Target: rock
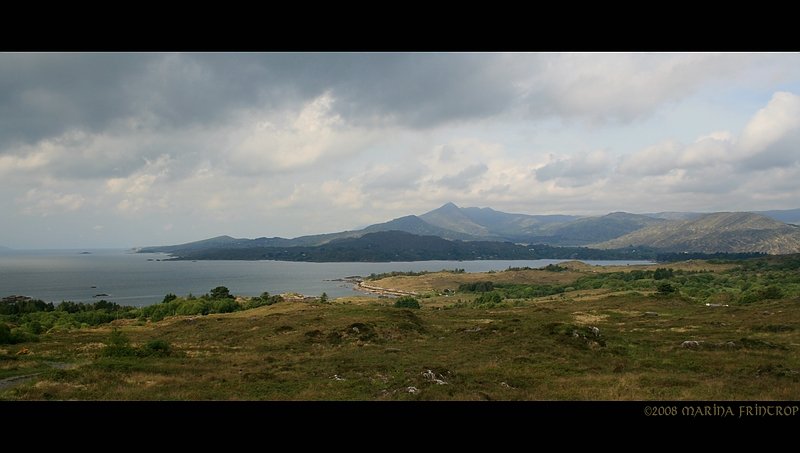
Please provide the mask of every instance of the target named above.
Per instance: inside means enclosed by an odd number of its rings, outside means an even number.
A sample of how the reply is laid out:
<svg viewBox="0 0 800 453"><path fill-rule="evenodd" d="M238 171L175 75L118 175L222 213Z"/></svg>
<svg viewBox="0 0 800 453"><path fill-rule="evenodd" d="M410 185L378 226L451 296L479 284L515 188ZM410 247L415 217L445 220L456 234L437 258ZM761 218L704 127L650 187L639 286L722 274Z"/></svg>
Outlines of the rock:
<svg viewBox="0 0 800 453"><path fill-rule="evenodd" d="M418 393L419 391L416 387L410 386L411 387L407 387L406 392L413 394Z"/></svg>
<svg viewBox="0 0 800 453"><path fill-rule="evenodd" d="M732 341L729 341L725 343L724 346L730 348L736 348L737 346L737 344L736 343Z"/></svg>
<svg viewBox="0 0 800 453"><path fill-rule="evenodd" d="M422 373L422 376L429 380L430 381L435 383L438 385L445 385L448 383L441 379L437 378L435 373L431 370L430 369ZM444 377L442 376L440 375L440 377Z"/></svg>
<svg viewBox="0 0 800 453"><path fill-rule="evenodd" d="M345 379L338 376L338 374L335 374L332 378L333 380L338 381L344 381Z"/></svg>
<svg viewBox="0 0 800 453"><path fill-rule="evenodd" d="M588 327L593 334L593 335L597 337L600 336L600 329L596 327L592 326Z"/></svg>
<svg viewBox="0 0 800 453"><path fill-rule="evenodd" d="M17 355L27 355L31 353L31 351L26 347L21 348L16 354Z"/></svg>
<svg viewBox="0 0 800 453"><path fill-rule="evenodd" d="M680 344L684 348L688 348L692 349L697 348L701 345L699 341L685 341Z"/></svg>
<svg viewBox="0 0 800 453"><path fill-rule="evenodd" d="M646 317L657 317L660 315L656 312L645 312L644 315Z"/></svg>

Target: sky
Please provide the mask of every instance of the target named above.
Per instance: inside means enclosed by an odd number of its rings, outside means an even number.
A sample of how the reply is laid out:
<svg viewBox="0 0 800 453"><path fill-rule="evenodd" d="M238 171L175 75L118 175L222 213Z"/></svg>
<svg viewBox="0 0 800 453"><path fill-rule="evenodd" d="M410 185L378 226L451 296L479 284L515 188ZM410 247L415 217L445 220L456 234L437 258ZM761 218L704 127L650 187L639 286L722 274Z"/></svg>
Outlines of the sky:
<svg viewBox="0 0 800 453"><path fill-rule="evenodd" d="M800 208L800 53L0 53L0 245L15 248L129 247L180 243L221 235L240 237L293 237L358 228L410 214L422 214L447 202L526 214L600 215L617 211L639 213L669 211L711 212Z"/></svg>

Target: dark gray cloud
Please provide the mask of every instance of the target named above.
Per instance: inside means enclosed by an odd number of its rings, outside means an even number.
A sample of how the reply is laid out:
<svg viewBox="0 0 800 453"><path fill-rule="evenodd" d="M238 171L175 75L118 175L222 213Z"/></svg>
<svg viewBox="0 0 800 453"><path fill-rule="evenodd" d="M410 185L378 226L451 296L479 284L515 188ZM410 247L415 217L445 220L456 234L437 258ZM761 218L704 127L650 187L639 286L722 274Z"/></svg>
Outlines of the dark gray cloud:
<svg viewBox="0 0 800 453"><path fill-rule="evenodd" d="M0 153L6 144L17 142L34 142L44 138L57 135L74 127L92 131L101 130L114 120L132 114L130 95L124 88L141 70L144 64L155 56L132 54L0 54Z"/></svg>
<svg viewBox="0 0 800 453"><path fill-rule="evenodd" d="M104 130L118 121L131 119L141 126L162 129L217 122L233 111L252 109L279 109L312 99L329 90L336 100L334 108L342 117L354 123L385 122L419 128L435 126L449 121L481 117L503 111L518 93L502 63L503 56L463 54L101 54L0 54L0 135L5 145L14 142L32 143L74 129L91 132Z"/></svg>

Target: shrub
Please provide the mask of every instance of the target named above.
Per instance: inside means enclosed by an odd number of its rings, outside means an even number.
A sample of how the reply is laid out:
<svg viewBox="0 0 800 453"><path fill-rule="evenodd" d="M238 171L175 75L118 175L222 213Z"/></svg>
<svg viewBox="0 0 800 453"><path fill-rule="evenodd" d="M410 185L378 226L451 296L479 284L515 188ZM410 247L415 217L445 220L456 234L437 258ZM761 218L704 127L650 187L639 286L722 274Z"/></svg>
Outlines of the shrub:
<svg viewBox="0 0 800 453"><path fill-rule="evenodd" d="M326 292L323 292L319 298L320 303L327 303L329 299L329 298Z"/></svg>
<svg viewBox="0 0 800 453"><path fill-rule="evenodd" d="M135 349L130 346L130 341L121 331L114 327L109 337L108 342L105 347L101 351L101 355L111 357L132 356L136 354Z"/></svg>
<svg viewBox="0 0 800 453"><path fill-rule="evenodd" d="M471 292L488 292L493 290L494 288L493 282L489 281L478 281L480 282L464 283L459 285L458 291Z"/></svg>
<svg viewBox="0 0 800 453"><path fill-rule="evenodd" d="M172 301L177 299L177 295L176 295L172 293L169 293L165 295L162 301L162 303L168 303Z"/></svg>
<svg viewBox="0 0 800 453"><path fill-rule="evenodd" d="M140 355L147 356L166 356L170 355L172 351L171 346L167 341L160 339L156 339L148 341L141 349Z"/></svg>
<svg viewBox="0 0 800 453"><path fill-rule="evenodd" d="M417 299L413 297L409 296L403 296L396 300L394 304L394 308L400 308L421 309L420 305Z"/></svg>
<svg viewBox="0 0 800 453"><path fill-rule="evenodd" d="M668 295L673 293L676 292L676 288L671 284L666 282L658 285L657 288L658 294L663 295Z"/></svg>
<svg viewBox="0 0 800 453"><path fill-rule="evenodd" d="M493 305L498 304L502 302L503 298L500 293L493 291L487 292L482 294L476 299L475 303L478 305Z"/></svg>
<svg viewBox="0 0 800 453"><path fill-rule="evenodd" d="M233 300L229 299L224 299L220 300L216 300L210 303L210 313L230 313L238 310L241 308L240 305Z"/></svg>
<svg viewBox="0 0 800 453"><path fill-rule="evenodd" d="M673 277L674 273L673 269L669 268L657 268L654 273L653 278L656 280L668 279Z"/></svg>
<svg viewBox="0 0 800 453"><path fill-rule="evenodd" d="M4 323L0 323L0 344L10 344L12 339L11 334L10 328L5 324Z"/></svg>

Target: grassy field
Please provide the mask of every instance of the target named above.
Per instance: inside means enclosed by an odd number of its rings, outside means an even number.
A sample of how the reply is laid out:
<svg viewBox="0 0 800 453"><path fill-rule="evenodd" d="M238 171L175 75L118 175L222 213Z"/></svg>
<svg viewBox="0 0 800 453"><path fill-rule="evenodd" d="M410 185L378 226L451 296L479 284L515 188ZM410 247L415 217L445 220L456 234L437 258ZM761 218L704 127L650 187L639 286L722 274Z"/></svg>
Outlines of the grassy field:
<svg viewBox="0 0 800 453"><path fill-rule="evenodd" d="M800 298L794 296L710 307L680 292L666 295L650 291L621 290L612 287L569 291L544 297L506 300L498 306L484 307L471 304L479 295L469 293L421 298L422 310L394 309L392 299L363 297L341 298L325 305L317 302L283 302L235 313L200 316L173 316L157 322L126 319L97 327L42 334L38 342L0 346L0 382L13 376L31 376L0 388L0 399L159 400L660 400L800 400ZM431 293L457 288L461 283L487 280L519 284L571 285L586 275L607 270L576 265L564 272L520 271L485 274L428 274L416 277L393 277L371 283ZM119 330L134 349L157 339L171 344L171 354L146 356L103 356L113 328ZM685 266L721 274L732 266L694 263Z"/></svg>

